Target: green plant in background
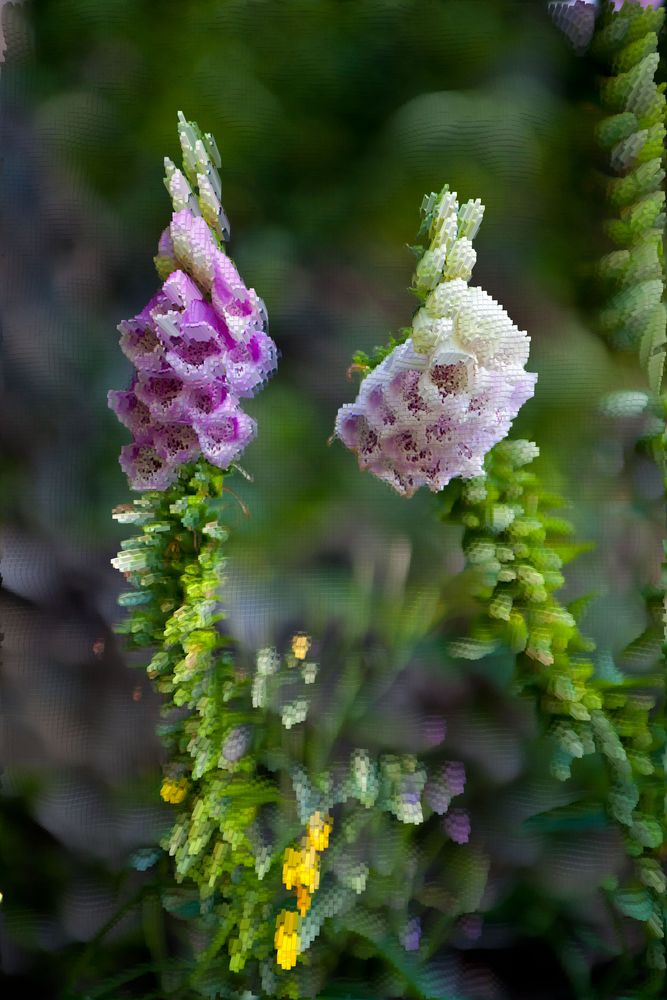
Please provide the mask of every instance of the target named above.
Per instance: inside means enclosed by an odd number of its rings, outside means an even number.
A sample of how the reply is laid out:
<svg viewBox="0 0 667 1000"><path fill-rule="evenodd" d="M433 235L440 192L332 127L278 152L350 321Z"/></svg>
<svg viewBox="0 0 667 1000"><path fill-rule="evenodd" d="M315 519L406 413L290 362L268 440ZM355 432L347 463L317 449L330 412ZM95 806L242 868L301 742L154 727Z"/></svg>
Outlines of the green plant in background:
<svg viewBox="0 0 667 1000"><path fill-rule="evenodd" d="M663 241L665 196L664 192L665 84L658 85L655 79L659 64L658 35L665 18L664 8L644 8L631 0L616 11L608 4L600 17L591 52L607 74L600 85L600 98L603 114L596 131L598 142L605 155L608 175L604 189L607 213L606 236L616 248L599 264L606 300L599 314L599 327L614 348L637 349L653 393L660 394L667 341L663 275L664 255Z"/></svg>
<svg viewBox="0 0 667 1000"><path fill-rule="evenodd" d="M571 525L558 514L564 500L545 491L537 475L524 465L536 455L536 447L527 441L506 441L488 455L485 478L463 485L455 498L444 497L443 515L464 525L463 547L473 573L474 589L483 609L468 638L452 644L453 655L474 659L504 647L516 653L516 690L532 697L554 747L551 772L562 781L570 778L572 762L590 754L599 753L607 766L608 782L605 799L598 805L588 797L553 814L534 818L533 824L562 822L564 830L575 815L594 826L602 804L610 820L621 828L627 854L635 860L633 884L620 888L613 878L608 887L613 902L623 915L645 922L650 941L648 960L650 969L661 970L664 964L663 937L665 879L661 864L664 730L659 717L653 714L656 703L655 689L663 683L660 673L623 674L613 664L592 658L593 644L581 634L577 622L587 602L562 605L554 594L563 584L562 567L587 546L574 543ZM659 994L660 978L655 978L655 988Z"/></svg>
<svg viewBox="0 0 667 1000"><path fill-rule="evenodd" d="M647 375L651 396L644 404L655 426L644 443L658 465L663 483L667 483L664 424L667 408L661 391L667 344L667 315L664 302L664 194L665 84L656 81L660 63L659 34L665 20L665 9L658 3L627 2L605 5L601 10L590 52L601 77L599 87L601 112L595 133L604 161L603 198L607 218L603 232L611 248L599 265L601 305L593 320L613 350L636 350ZM660 628L663 655L652 678L647 676L646 702L658 706L648 719L636 781L637 811L642 818L641 835L631 829L626 840L629 852L638 858L639 880L621 892L628 914L647 923L650 979L642 985L641 996L662 996L665 980L665 937L667 930L667 881L664 870L667 811L664 782L667 771L664 656L667 649L665 598L667 567L663 562L661 580L647 590L647 636ZM641 646L643 636L632 645Z"/></svg>
<svg viewBox="0 0 667 1000"><path fill-rule="evenodd" d="M497 363L500 379L521 379L509 366L526 358L516 352L517 334L495 302L476 312L467 300L470 266L462 279L459 259L463 251L471 261L466 225L470 202L462 212L447 188L424 199L422 234L429 234L430 244L421 254L413 287L424 304L401 340L369 357L357 354L354 363L366 373L357 402L341 407L336 426L338 436L358 454L360 465L392 483L401 492L410 494L419 484L442 490L437 509L441 519L464 526L463 547L468 567L465 580L479 608L468 636L450 644L450 654L473 661L504 648L516 655L515 690L533 699L553 747L552 770L557 779L568 780L574 760L597 753L606 765L608 784L603 801L584 800L532 820L534 825L560 824L564 830L574 817L595 824L602 809L623 834L628 855L635 860L633 884L619 889L613 878L607 887L621 913L645 923L649 937L650 989L659 992L663 965L665 879L661 864L664 797L663 718L652 714L661 678L654 673L630 676L592 659L593 645L577 627L587 601L562 606L555 595L564 583L562 567L588 546L574 542L572 526L559 515L564 499L546 491L530 464L540 452L530 440L502 440L488 448L489 437L476 440L479 382L486 388L493 380L484 371ZM441 412L457 414L457 427L445 426L444 446L438 450ZM466 466L472 451L483 459L483 475ZM505 434L509 428L507 413L491 409ZM423 474L420 481L404 471L406 457ZM470 445L466 453L459 444L467 429ZM480 301L482 290L472 289L473 304ZM415 463L414 439L423 445ZM460 372L463 358L474 371ZM441 393L439 412L433 385ZM460 464L452 481L452 463Z"/></svg>

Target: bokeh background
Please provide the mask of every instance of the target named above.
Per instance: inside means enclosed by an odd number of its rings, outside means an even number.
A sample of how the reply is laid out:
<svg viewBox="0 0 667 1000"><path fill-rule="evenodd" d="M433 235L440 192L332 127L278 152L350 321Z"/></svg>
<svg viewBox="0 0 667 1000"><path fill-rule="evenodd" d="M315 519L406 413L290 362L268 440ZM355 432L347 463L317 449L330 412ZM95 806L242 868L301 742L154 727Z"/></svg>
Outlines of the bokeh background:
<svg viewBox="0 0 667 1000"><path fill-rule="evenodd" d="M475 663L450 660L437 628L422 637L445 585L444 621L459 613L453 575L463 567L459 531L435 523L433 498L424 493L407 502L357 468L353 455L328 443L337 407L357 394L346 374L354 350L371 348L408 322L416 305L409 289L420 198L447 181L462 199L480 196L487 208L474 276L532 336L531 369L539 372L537 391L516 422L516 432L539 442L541 472L573 502L569 517L596 547L570 567L566 596L594 595L585 624L607 665L645 628L642 585L656 580L660 554L660 478L635 445L647 428L646 418L611 418L602 403L609 392L644 385L633 358L611 355L588 323L599 228L591 132L595 81L552 24L542 0L38 0L0 8L7 55L0 76L0 294L3 384L0 404L1 632L0 952L3 996L63 996L83 968L103 979L147 958L151 923L146 907L121 909L141 884L142 874L127 870L131 852L154 841L169 815L158 801L160 748L153 734L159 707L143 675L112 635L122 581L109 564L123 536L109 512L129 496L116 456L127 436L105 405L108 388L123 388L131 372L118 346L117 322L139 311L157 287L152 257L169 215L161 158L178 156L177 109L215 135L222 154L223 201L232 226L230 252L245 279L265 300L282 361L274 381L248 406L261 430L242 461L253 482L235 477L226 601L233 633L247 654L303 628L318 638L336 621L361 634L409 609L415 638L390 737L400 744L424 703L447 716L452 757L466 761L473 829L492 861L482 937L460 941L460 989L471 998L578 997L619 945L596 886L622 867L622 851L607 830L554 836L522 823L530 814L571 799L550 777L530 705L519 704L508 691L510 665L498 657ZM574 785L601 780L594 770L576 775ZM139 995L130 984L110 996Z"/></svg>

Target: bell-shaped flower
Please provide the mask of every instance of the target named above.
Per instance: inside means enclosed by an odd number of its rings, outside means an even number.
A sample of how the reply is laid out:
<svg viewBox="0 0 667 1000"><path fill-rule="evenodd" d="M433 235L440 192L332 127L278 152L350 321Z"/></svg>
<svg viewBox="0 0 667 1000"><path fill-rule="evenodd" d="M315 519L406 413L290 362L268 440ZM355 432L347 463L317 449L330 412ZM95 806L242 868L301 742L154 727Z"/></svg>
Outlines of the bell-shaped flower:
<svg viewBox="0 0 667 1000"><path fill-rule="evenodd" d="M482 475L484 457L491 448L508 434L513 419L534 390L536 375L525 371L530 339L514 325L504 309L481 288L469 287L466 280L473 262L470 240L480 225L483 209L479 201L469 202L460 209L455 195L446 189L438 198L432 196L424 202L430 223L431 246L421 259L427 263L416 271L415 290L424 303L415 315L409 337L389 353L362 381L356 402L340 407L334 431L344 444L357 453L359 464L408 497L423 485L434 491L441 490L453 477L470 478Z"/></svg>
<svg viewBox="0 0 667 1000"><path fill-rule="evenodd" d="M220 242L229 229L219 204L220 184L216 169L220 161L212 136L200 137L197 128L179 115L179 134L184 151L184 171L166 160L166 185L175 207L170 226L161 234L155 263L164 284L138 315L119 324L122 349L137 371L127 392L110 391L109 404L121 422L133 433L134 442L122 449L120 462L135 489L165 489L175 480L180 466L201 456L224 469L237 459L256 432L255 421L241 410L239 398L254 396L277 366L277 348L266 331L267 319L264 304L253 289L247 288Z"/></svg>

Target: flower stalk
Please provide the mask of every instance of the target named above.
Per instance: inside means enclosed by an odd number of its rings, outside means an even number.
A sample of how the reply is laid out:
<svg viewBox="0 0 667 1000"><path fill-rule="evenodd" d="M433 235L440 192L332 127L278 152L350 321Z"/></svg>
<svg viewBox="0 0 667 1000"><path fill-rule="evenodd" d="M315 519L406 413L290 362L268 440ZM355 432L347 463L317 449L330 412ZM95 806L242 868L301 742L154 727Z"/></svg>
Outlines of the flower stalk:
<svg viewBox="0 0 667 1000"><path fill-rule="evenodd" d="M635 860L635 887L611 890L620 912L644 921L653 939L648 960L658 972L662 962L664 875L658 859L663 838L660 819L656 819L656 789L664 774L664 764L657 758L663 744L658 717L653 717L655 676L628 677L615 669L603 671L593 657L594 644L581 633L578 622L583 606L563 606L555 595L564 583L563 566L588 546L574 543L572 526L558 513L565 501L545 489L530 465L540 452L533 442L507 439L478 446L472 425L465 420L465 407L460 407L456 434L469 434L481 473L461 463L438 497L439 517L464 526L463 547L478 609L468 636L449 644L453 656L475 660L504 648L516 656L515 683L517 691L531 696L552 746L551 770L559 780L569 780L574 760L597 753L606 765L608 784L605 801L600 803L609 821L622 831L628 855ZM491 343L477 353L477 363L502 345L503 322L490 335L487 315L466 311L463 287L460 299L446 272L447 251L436 259L433 246L420 258L414 288L428 298L401 342L393 339L387 348L377 348L372 357L357 355L354 363L365 366L367 386L392 358L404 357L406 345L425 353L439 343L438 316L446 316L448 344L462 340L457 328L462 325L467 344ZM360 464L377 473L378 464L364 459L364 419L371 428L373 405L359 406L365 399L363 382L358 402L340 410L337 425L338 436L347 434L346 421L352 416L349 445L360 448ZM438 236L439 202L433 195L421 207L426 216L422 230ZM441 389L441 405L450 407L452 396L465 398L469 385L449 383ZM398 490L408 496L420 484L437 490L438 481L413 478ZM539 822L559 821L548 814L533 818ZM447 308L435 307L432 296L440 296ZM449 224L454 238L457 217L451 214ZM424 371L406 356L405 367ZM652 233L648 245L658 246ZM506 436L510 422L502 423ZM526 386L517 372L518 385ZM441 198L450 198L446 187Z"/></svg>

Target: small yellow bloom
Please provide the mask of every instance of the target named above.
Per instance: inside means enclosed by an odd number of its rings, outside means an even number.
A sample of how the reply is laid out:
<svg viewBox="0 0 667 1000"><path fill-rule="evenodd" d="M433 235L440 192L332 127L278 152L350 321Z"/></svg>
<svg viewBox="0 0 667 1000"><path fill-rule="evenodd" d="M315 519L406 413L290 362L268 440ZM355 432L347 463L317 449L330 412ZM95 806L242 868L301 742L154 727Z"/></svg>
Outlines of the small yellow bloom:
<svg viewBox="0 0 667 1000"><path fill-rule="evenodd" d="M295 888L299 882L299 873L302 863L302 851L294 848L287 848L284 855L283 874L283 883L287 889Z"/></svg>
<svg viewBox="0 0 667 1000"><path fill-rule="evenodd" d="M328 815L324 816L318 811L311 816L308 825L308 839L310 844L316 851L321 852L325 850L329 844L329 839L332 828L333 818Z"/></svg>
<svg viewBox="0 0 667 1000"><path fill-rule="evenodd" d="M300 885L313 892L319 887L320 877L320 863L319 856L313 847L304 847L301 853L302 857L298 875Z"/></svg>
<svg viewBox="0 0 667 1000"><path fill-rule="evenodd" d="M291 644L293 655L300 660L304 660L311 646L311 641L309 637L302 633L300 633L293 636Z"/></svg>
<svg viewBox="0 0 667 1000"><path fill-rule="evenodd" d="M306 834L302 839L299 848L289 847L285 849L282 876L286 889L295 889L298 913L284 910L278 915L274 941L276 949L276 961L282 969L294 968L300 949L300 941L298 933L299 920L304 917L310 908L313 894L318 888L320 883L320 853L328 847L333 821L332 816L316 811L308 821Z"/></svg>
<svg viewBox="0 0 667 1000"><path fill-rule="evenodd" d="M173 804L177 804L183 801L187 794L188 788L188 782L186 778L182 777L177 780L166 778L163 780L160 792L162 799Z"/></svg>
<svg viewBox="0 0 667 1000"><path fill-rule="evenodd" d="M282 910L279 914L277 920L276 941L282 940L285 935L290 935L296 933L298 926L298 916L294 911Z"/></svg>
<svg viewBox="0 0 667 1000"><path fill-rule="evenodd" d="M298 932L298 914L292 911L282 910L277 918L274 942L277 952L276 959L281 968L287 970L295 966L300 944Z"/></svg>
<svg viewBox="0 0 667 1000"><path fill-rule="evenodd" d="M315 848L309 846L305 838L300 849L287 848L284 855L283 874L283 883L287 889L294 889L300 886L308 888L311 892L318 888L320 877L320 867L319 858Z"/></svg>

